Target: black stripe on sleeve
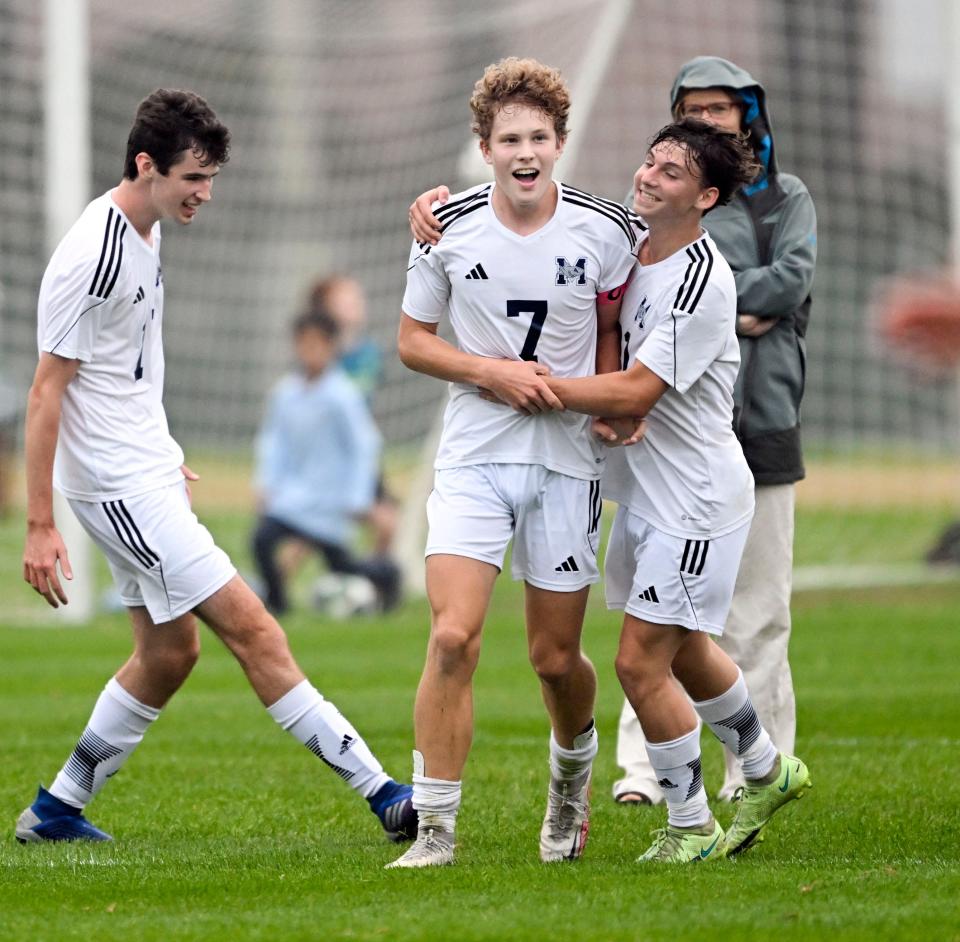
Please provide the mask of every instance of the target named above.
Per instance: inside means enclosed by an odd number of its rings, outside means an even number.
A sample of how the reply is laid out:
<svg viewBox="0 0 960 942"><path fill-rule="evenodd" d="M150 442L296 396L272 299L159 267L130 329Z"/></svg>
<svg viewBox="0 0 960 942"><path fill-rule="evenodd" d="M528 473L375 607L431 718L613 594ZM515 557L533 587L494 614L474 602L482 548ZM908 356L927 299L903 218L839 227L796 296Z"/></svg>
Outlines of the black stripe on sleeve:
<svg viewBox="0 0 960 942"><path fill-rule="evenodd" d="M692 315L697 305L709 280L713 265L713 255L706 243L700 243L703 251L706 257L706 268L700 281L699 290L687 309Z"/></svg>
<svg viewBox="0 0 960 942"><path fill-rule="evenodd" d="M107 297L104 293L108 280L111 276L115 258L117 254L118 233L120 228L121 218L117 215L114 223L111 241L111 246L108 261L98 288L93 293L100 297Z"/></svg>
<svg viewBox="0 0 960 942"><path fill-rule="evenodd" d="M110 233L114 211L111 206L108 210L107 222L105 228L103 242L97 268L89 290L87 294L94 295L97 282L100 276L106 254L106 249Z"/></svg>
<svg viewBox="0 0 960 942"><path fill-rule="evenodd" d="M563 201L583 208L590 209L609 219L613 222L623 231L627 238L631 249L635 247L637 238L632 228L624 218L602 206L596 203L580 199L564 191L563 197Z"/></svg>
<svg viewBox="0 0 960 942"><path fill-rule="evenodd" d="M686 285L687 290L683 298L677 306L681 310L687 311L687 306L694 291L695 290L702 275L704 260L703 252L698 243L695 243L688 247L686 251L689 258L697 260L691 277Z"/></svg>
<svg viewBox="0 0 960 942"><path fill-rule="evenodd" d="M596 209L608 209L621 219L628 228L631 238L630 242L631 248L635 248L637 237L633 230L646 231L647 227L642 218L621 203L598 196L563 183L563 194L571 193L590 203L596 204Z"/></svg>
<svg viewBox="0 0 960 942"><path fill-rule="evenodd" d="M114 287L122 267L123 251L124 250L123 237L127 228L127 224L125 222L119 234L119 251L117 263L111 280L103 297L108 299Z"/></svg>
<svg viewBox="0 0 960 942"><path fill-rule="evenodd" d="M484 208L487 204L486 198L468 206L457 213L441 226L441 234L446 232L448 228L461 218L477 210Z"/></svg>
<svg viewBox="0 0 960 942"><path fill-rule="evenodd" d="M622 204L616 201L601 197L597 195L566 184L562 184L564 193L569 192L587 200L601 205L613 211L624 219L624 221L629 223L639 219L632 211Z"/></svg>
<svg viewBox="0 0 960 942"><path fill-rule="evenodd" d="M683 294L684 288L690 276L696 260L691 257L691 261L689 262L684 274L683 280L679 287L674 301L673 308L676 309L680 307L680 301ZM689 250L687 252L688 256L690 255Z"/></svg>
<svg viewBox="0 0 960 942"><path fill-rule="evenodd" d="M437 208L434 215L441 223L451 216L457 214L459 210L465 208L467 205L476 200L486 201L491 188L489 184L480 190L454 201Z"/></svg>

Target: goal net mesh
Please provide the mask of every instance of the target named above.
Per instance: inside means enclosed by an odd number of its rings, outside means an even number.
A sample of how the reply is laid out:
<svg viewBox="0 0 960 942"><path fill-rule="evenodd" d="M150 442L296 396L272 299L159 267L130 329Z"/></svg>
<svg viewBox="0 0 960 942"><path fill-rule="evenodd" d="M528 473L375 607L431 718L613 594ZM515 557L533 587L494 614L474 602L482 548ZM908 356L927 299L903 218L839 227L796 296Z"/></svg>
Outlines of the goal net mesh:
<svg viewBox="0 0 960 942"><path fill-rule="evenodd" d="M607 7L607 0L491 0L475 5L447 0L272 0L167 0L161 5L89 0L93 161L92 196L117 183L127 130L137 102L158 85L200 90L233 131L232 157L196 225L167 233L164 250L167 291L167 409L173 431L186 446L248 456L267 390L288 364L288 326L315 277L344 270L360 278L369 299L370 332L384 352L385 374L373 405L392 454L416 455L446 391L442 383L405 371L393 351L409 241L405 208L417 193L435 183L458 185L462 156L470 144L468 96L484 65L508 54L531 55L563 69L576 93L587 46ZM949 78L948 3L937 0L808 0L644 0L631 5L589 114L580 114L579 159L558 171L576 185L607 197L622 199L650 135L668 120L669 87L680 64L697 54L720 54L748 68L767 88L781 167L802 177L814 197L819 217L819 258L807 344L808 368L803 424L810 479L801 486L798 562L831 566L914 560L956 509L958 403L955 382L909 374L876 342L869 310L879 279L895 271L943 265L951 255L946 113ZM0 373L10 412L23 397L35 362L35 298L45 259L42 187L42 5L28 0L0 0ZM889 521L912 522L908 537L884 542Z"/></svg>

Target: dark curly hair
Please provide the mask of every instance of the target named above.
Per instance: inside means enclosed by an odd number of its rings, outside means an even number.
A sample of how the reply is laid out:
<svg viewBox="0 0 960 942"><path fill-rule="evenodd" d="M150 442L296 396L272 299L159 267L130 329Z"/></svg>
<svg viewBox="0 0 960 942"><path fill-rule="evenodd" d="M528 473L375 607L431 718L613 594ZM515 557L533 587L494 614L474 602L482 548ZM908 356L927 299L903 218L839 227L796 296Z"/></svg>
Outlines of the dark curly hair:
<svg viewBox="0 0 960 942"><path fill-rule="evenodd" d="M229 158L230 134L204 99L193 92L160 88L153 92L139 104L133 125L128 137L123 177L134 181L138 175L136 156L142 152L149 154L161 174L166 176L172 167L181 160L184 151L191 150L201 161L202 166L225 164Z"/></svg>
<svg viewBox="0 0 960 942"><path fill-rule="evenodd" d="M662 142L683 146L687 169L701 178L704 186L717 188L719 194L715 206L726 205L741 186L755 180L761 171L761 165L744 135L730 133L698 119L688 118L664 127L655 135L650 144L651 150Z"/></svg>

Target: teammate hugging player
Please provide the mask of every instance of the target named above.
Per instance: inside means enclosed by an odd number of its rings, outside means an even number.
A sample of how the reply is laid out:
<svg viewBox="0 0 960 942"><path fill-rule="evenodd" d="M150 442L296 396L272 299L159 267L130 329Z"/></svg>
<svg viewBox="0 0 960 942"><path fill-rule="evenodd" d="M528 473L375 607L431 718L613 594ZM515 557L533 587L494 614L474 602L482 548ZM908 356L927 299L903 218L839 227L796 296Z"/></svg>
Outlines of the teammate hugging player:
<svg viewBox="0 0 960 942"><path fill-rule="evenodd" d="M91 202L57 248L44 274L38 306L40 358L29 397L26 425L28 520L23 577L54 607L67 602L56 568L71 577L66 550L53 518L52 478L107 559L133 626L135 652L102 692L79 742L48 792L42 786L34 803L21 814L15 829L20 842L111 838L81 815L84 807L131 754L166 703L188 676L200 652L196 613L232 651L271 716L364 797L391 838L412 837L417 824L409 787L390 780L357 731L305 678L293 658L283 632L190 509L187 480L197 477L183 465L183 452L170 435L162 403L164 363L161 339L163 284L159 259L161 218L188 224L211 195L212 181L229 156L229 133L203 99L193 93L158 89L141 103L128 139L124 176L118 186Z"/></svg>
<svg viewBox="0 0 960 942"><path fill-rule="evenodd" d="M540 857L546 862L580 857L588 831L588 789L597 740L593 719L596 677L579 644L589 585L598 579L596 556L600 512L599 477L604 457L589 433L589 417L562 412L544 377L592 375L600 348L616 359L620 288L634 262L635 220L623 207L556 182L552 172L564 145L570 96L558 72L533 60L509 58L489 67L475 87L471 105L482 154L494 173L494 182L455 195L439 213L445 236L438 247L413 244L399 335L400 358L410 368L452 383L436 463L435 487L428 501L427 586L432 614L431 634L415 707L414 806L421 816L417 842L390 867L418 867L452 863L462 775L472 736L472 676L477 663L483 622L508 543L513 538L512 576L525 582L528 647L551 721L549 798L540 837ZM456 347L437 337L438 323L448 313L456 339ZM483 388L513 408L480 397Z"/></svg>
<svg viewBox="0 0 960 942"><path fill-rule="evenodd" d="M701 224L702 214L723 203L757 172L754 158L742 139L700 121L688 119L660 130L636 174L634 207L650 228L640 239L639 264L625 293L620 319L622 336L621 371L584 379L546 378L547 383L568 409L608 417L647 415L647 433L639 445L612 453L604 474L604 494L619 503L606 558L607 607L625 610L616 670L644 733L647 750L668 807L668 822L640 860L677 863L739 853L751 846L777 809L810 787L809 771L801 760L779 752L758 719L740 670L710 637L722 635L753 510L753 479L732 428L733 389L740 361L735 329L736 293L732 272ZM746 785L733 823L726 835L710 813L702 780L698 715L741 762Z"/></svg>

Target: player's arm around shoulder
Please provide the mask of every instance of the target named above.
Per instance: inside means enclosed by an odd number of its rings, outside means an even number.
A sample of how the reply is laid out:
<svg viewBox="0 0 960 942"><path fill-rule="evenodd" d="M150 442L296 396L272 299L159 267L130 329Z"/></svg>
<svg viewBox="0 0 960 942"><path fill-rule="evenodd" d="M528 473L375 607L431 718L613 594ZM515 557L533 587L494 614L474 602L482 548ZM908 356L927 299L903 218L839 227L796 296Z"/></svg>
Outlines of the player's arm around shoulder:
<svg viewBox="0 0 960 942"><path fill-rule="evenodd" d="M55 524L53 510L52 472L59 428L64 391L77 374L81 361L43 352L40 358L28 396L25 433L25 447L27 490L27 530L23 561L23 578L55 608L67 602L57 574L58 559L65 577L72 578L66 548Z"/></svg>
<svg viewBox="0 0 960 942"><path fill-rule="evenodd" d="M408 209L408 220L413 237L419 243L423 244L438 245L441 236L442 224L434 213L450 200L450 189L445 185L441 185L419 195Z"/></svg>

